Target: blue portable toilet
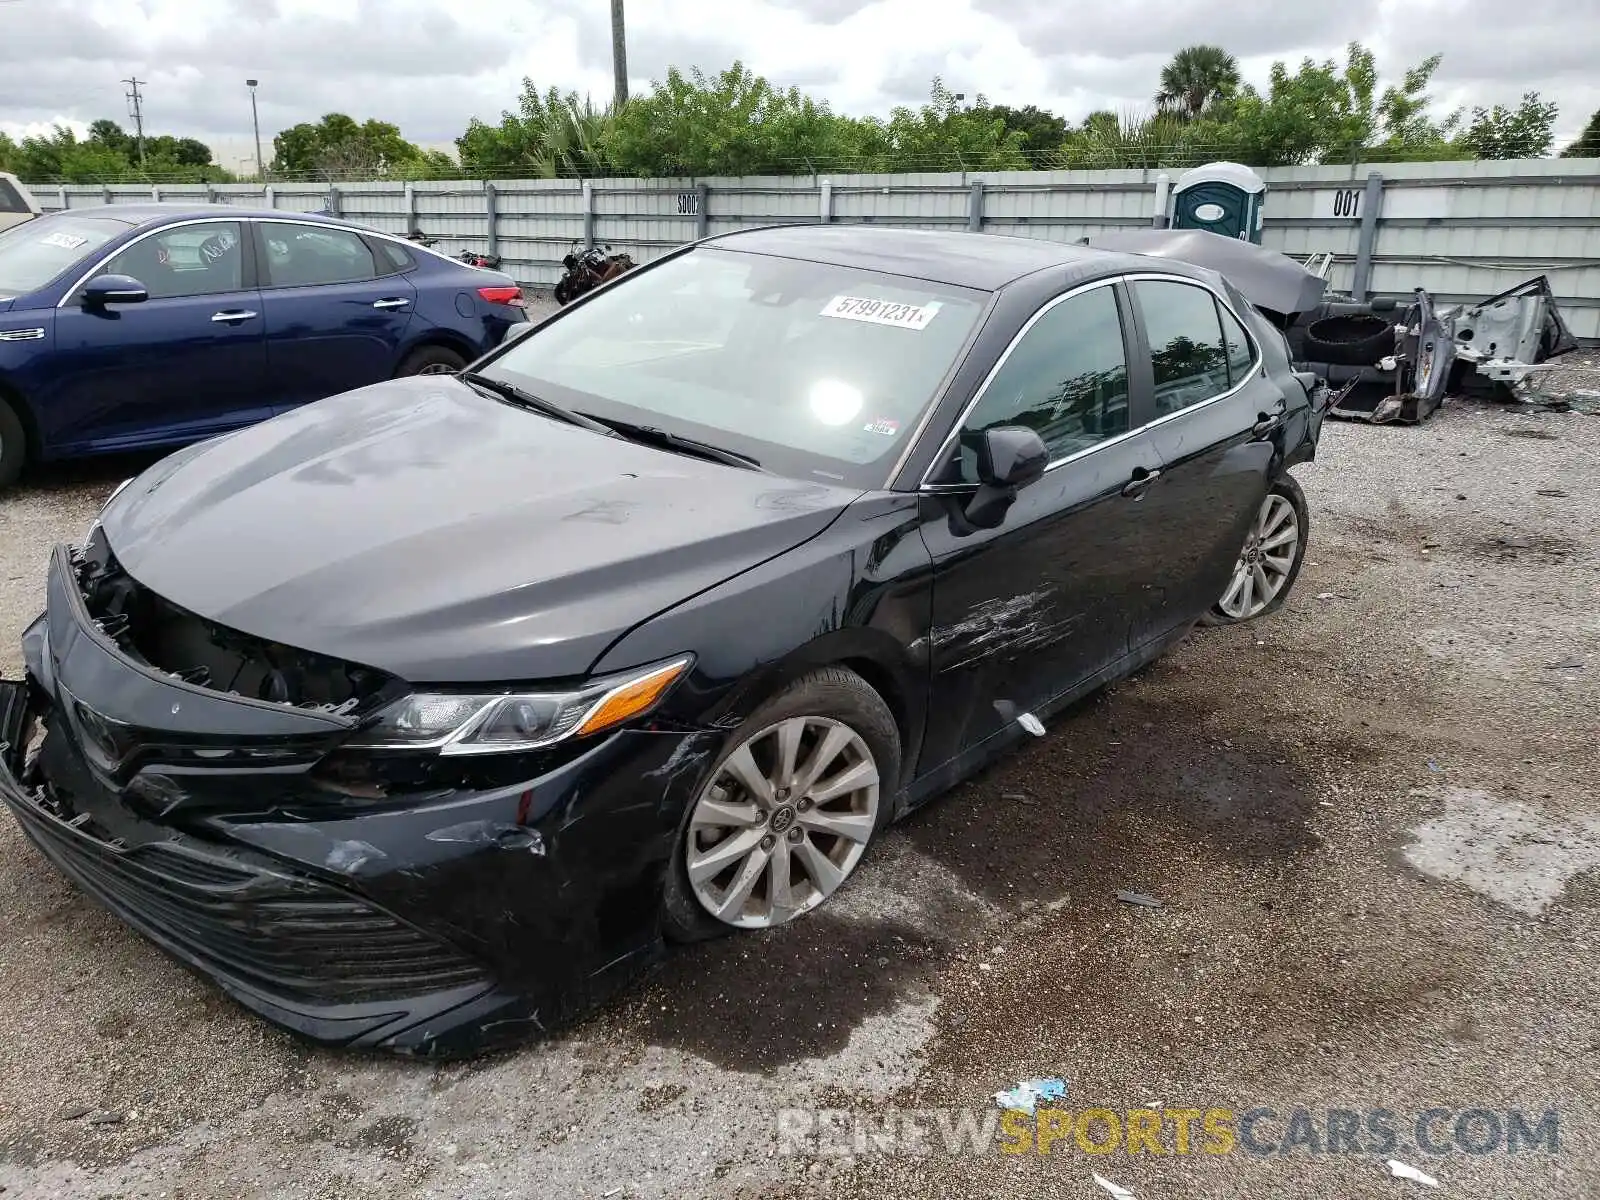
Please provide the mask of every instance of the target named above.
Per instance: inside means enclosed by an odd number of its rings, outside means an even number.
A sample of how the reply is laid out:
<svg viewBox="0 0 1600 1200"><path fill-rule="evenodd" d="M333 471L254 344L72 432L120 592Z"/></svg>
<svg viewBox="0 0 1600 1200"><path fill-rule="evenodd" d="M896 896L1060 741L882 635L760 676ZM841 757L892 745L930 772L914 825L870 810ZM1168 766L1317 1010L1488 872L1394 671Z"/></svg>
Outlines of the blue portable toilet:
<svg viewBox="0 0 1600 1200"><path fill-rule="evenodd" d="M1258 244L1262 241L1262 214L1266 183L1254 170L1236 163L1217 162L1192 169L1181 176L1173 190L1173 228L1203 230Z"/></svg>

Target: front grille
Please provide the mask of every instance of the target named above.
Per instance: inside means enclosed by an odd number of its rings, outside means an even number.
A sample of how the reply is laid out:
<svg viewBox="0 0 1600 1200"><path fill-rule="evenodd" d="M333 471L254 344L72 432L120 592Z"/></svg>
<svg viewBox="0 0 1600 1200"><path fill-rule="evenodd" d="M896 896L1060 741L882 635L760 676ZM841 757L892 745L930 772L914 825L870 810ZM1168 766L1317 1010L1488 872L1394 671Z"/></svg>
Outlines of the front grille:
<svg viewBox="0 0 1600 1200"><path fill-rule="evenodd" d="M281 874L164 845L123 850L88 836L24 802L12 802L25 830L40 847L78 882L113 908L215 971L275 999L321 1005L406 998L488 982L482 970L448 946L353 896L314 879Z"/></svg>

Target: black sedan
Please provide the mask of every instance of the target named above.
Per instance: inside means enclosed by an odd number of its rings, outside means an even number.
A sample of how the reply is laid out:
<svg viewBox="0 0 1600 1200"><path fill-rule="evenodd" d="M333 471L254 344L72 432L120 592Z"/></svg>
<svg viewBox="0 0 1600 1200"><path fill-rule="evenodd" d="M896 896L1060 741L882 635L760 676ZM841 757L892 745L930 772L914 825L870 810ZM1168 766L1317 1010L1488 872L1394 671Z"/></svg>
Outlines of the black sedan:
<svg viewBox="0 0 1600 1200"><path fill-rule="evenodd" d="M24 633L25 681L0 685L0 791L28 835L63 871L135 927L266 1018L325 1042L446 1056L547 1030L617 988L672 941L777 925L816 909L853 873L877 832L988 762L1070 701L1149 662L1199 622L1254 618L1283 602L1306 549L1306 503L1287 469L1313 456L1322 415L1316 380L1292 372L1282 337L1218 274L1173 261L997 236L814 226L748 231L693 244L596 291L459 374L392 380L326 400L173 455L118 490L79 546L57 548L49 567L47 611Z"/></svg>

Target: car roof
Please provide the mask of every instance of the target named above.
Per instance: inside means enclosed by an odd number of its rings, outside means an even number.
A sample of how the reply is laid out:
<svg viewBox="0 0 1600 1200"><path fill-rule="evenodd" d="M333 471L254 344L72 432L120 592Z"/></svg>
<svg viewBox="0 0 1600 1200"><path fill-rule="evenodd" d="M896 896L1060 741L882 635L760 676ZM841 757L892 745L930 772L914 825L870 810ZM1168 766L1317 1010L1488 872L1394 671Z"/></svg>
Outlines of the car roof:
<svg viewBox="0 0 1600 1200"><path fill-rule="evenodd" d="M219 203L194 204L148 202L142 203L101 205L57 211L78 217L111 219L136 227L170 221L212 217L302 220L346 227L356 227L351 223L315 213L305 213L265 208L253 208Z"/></svg>
<svg viewBox="0 0 1600 1200"><path fill-rule="evenodd" d="M1212 273L1168 260L1155 263L1147 256L1025 237L972 232L916 230L881 226L818 223L769 227L718 235L702 243L717 247L851 267L995 292L1022 277L1050 268L1066 268L1065 282L1109 274L1156 270L1212 280Z"/></svg>

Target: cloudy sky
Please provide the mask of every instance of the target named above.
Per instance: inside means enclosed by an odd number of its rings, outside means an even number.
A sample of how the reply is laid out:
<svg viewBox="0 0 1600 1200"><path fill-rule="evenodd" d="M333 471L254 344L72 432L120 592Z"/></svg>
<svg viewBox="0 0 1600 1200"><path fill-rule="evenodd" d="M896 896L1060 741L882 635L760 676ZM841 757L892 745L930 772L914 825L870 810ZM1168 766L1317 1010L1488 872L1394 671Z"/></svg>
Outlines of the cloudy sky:
<svg viewBox="0 0 1600 1200"><path fill-rule="evenodd" d="M777 0L626 0L631 86L641 92L671 64L717 70L738 58L771 79L826 97L838 111L878 114L923 100L936 73L954 90L1013 104L1035 103L1077 119L1095 108L1146 106L1162 63L1179 47L1199 41L1220 42L1236 55L1247 78L1263 83L1272 59L1338 56L1351 38L1366 42L1390 76L1437 50L1445 55L1436 91L1449 106L1512 102L1533 88L1561 104L1557 135L1570 140L1600 103L1592 49L1600 40L1600 12L1590 0L1237 0L1223 7L1163 0ZM412 141L447 146L473 115L492 121L514 102L522 77L605 99L612 91L608 0L53 0L0 0L0 128L14 135L126 113L124 77L143 79L147 130L201 137L230 168L251 151L247 77L258 77L263 139L283 127L335 110L394 121Z"/></svg>

